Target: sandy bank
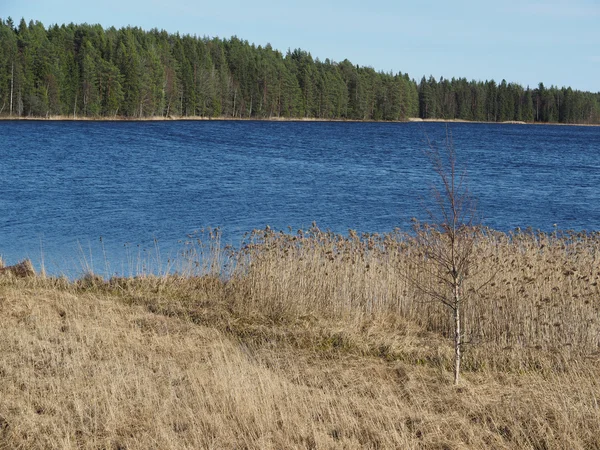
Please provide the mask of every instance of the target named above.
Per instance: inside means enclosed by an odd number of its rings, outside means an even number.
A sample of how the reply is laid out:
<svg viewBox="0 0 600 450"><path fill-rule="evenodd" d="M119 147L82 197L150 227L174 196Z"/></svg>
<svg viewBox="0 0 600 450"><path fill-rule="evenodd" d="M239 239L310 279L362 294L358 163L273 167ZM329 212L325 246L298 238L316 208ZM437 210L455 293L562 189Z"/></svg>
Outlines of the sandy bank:
<svg viewBox="0 0 600 450"><path fill-rule="evenodd" d="M293 118L281 117L249 118L245 118L222 116L217 117L195 116L170 116L166 117L160 116L133 118L120 116L106 117L62 116L32 117L0 116L0 121L81 121L98 122L117 121L138 122L161 121L258 121L281 122L338 122L361 123L407 123L411 122L432 123L479 123L483 124L487 123L508 124L531 125L585 126L596 127L600 126L600 124L579 124L548 122L550 123L536 122L512 121L497 122L475 121L471 121L460 119L444 119L438 118L434 119L408 118L406 120L396 121L341 119L311 118L307 117Z"/></svg>

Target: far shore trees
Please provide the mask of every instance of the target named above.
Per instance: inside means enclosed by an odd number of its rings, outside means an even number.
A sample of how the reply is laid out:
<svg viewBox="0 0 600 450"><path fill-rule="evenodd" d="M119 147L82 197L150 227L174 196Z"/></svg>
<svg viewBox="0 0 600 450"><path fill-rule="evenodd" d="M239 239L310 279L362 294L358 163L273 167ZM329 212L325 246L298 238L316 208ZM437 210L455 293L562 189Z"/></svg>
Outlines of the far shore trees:
<svg viewBox="0 0 600 450"><path fill-rule="evenodd" d="M86 24L53 25L46 29L41 22L0 18L0 116L38 117L141 118L165 117L280 118L314 118L326 120L362 120L399 121L415 118L450 120L585 123L600 123L600 93L583 92L567 87L545 87L543 83L532 89L508 82L483 81L429 76L417 81L405 73L384 72L343 61L319 60L303 49L288 49L284 54L270 45L258 46L235 36L225 39L172 34L154 29L147 31L134 27L118 29Z"/></svg>

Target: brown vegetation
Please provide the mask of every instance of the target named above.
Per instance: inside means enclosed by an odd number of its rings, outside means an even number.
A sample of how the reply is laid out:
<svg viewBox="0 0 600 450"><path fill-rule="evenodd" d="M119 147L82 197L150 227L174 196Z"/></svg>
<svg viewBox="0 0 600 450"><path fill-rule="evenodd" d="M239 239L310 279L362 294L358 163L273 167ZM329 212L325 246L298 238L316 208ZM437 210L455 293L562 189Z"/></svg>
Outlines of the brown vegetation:
<svg viewBox="0 0 600 450"><path fill-rule="evenodd" d="M35 271L33 266L30 260L26 259L14 265L9 266L5 266L1 258L0 259L0 276L12 276L20 278L36 276Z"/></svg>
<svg viewBox="0 0 600 450"><path fill-rule="evenodd" d="M480 290L465 290L463 323L464 355L461 387L453 386L452 318L442 303L433 301L408 280L418 278L421 286L436 282L421 269L424 254L417 241L403 233L341 236L315 229L292 235L265 230L249 235L241 249L220 251L216 242L190 241L178 276L106 279L90 275L74 282L61 279L1 277L0 286L0 448L261 448L480 448L583 449L600 447L599 318L600 234L522 232L507 234L482 229L476 236L473 253L477 269L469 277ZM489 279L498 266L501 270L488 284L477 282Z"/></svg>

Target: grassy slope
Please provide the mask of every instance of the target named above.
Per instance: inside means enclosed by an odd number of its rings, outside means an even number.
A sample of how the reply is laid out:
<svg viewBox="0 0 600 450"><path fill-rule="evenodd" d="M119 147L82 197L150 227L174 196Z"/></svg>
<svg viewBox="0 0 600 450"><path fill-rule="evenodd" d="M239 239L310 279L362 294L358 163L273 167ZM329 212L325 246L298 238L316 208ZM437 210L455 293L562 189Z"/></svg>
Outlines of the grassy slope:
<svg viewBox="0 0 600 450"><path fill-rule="evenodd" d="M472 321L471 334L489 336L467 352L463 384L457 388L452 385L452 348L432 310L424 303L406 303L402 298L415 298L388 268L396 264L367 253L369 240L336 242L335 257L330 252L331 236L317 235L296 254L275 235L276 245L258 245L251 256L252 264L226 282L212 276L173 278L117 279L107 282L92 277L72 283L51 279L0 280L0 448L261 448L600 448L600 424L597 340L584 349L584 338L592 325L579 323L590 305L597 316L598 296L584 294L596 279L585 273L596 248L592 241L581 252L566 251L563 241L519 241L494 247L505 269L481 296L495 298L490 312L474 301L470 307L482 315L497 313L491 327L478 328ZM531 337L535 326L514 324L513 333L504 336L499 318L536 312L542 320L553 319L550 329ZM558 313L544 312L545 299L558 294L564 303ZM565 340L579 339L580 353L561 340L560 327L572 326ZM547 251L542 263L534 259L542 244ZM410 252L401 257L403 270L410 266ZM378 299L378 306L361 301L362 295ZM518 347L527 337L532 343Z"/></svg>

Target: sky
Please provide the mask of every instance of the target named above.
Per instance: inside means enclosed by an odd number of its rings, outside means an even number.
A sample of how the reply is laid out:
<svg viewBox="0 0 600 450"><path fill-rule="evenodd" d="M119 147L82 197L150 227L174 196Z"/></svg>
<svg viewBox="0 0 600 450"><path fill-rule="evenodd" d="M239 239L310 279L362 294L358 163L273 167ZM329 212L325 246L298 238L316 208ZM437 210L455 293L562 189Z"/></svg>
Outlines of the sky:
<svg viewBox="0 0 600 450"><path fill-rule="evenodd" d="M67 23L98 23L105 27L136 26L147 30L154 28L191 35L226 38L235 35L257 45L269 44L284 53L289 49L300 48L310 52L315 59L341 61L345 59L362 66L370 66L379 71L407 73L418 81L422 76L440 78L463 77L480 81L491 80L513 82L534 88L541 81L547 86L568 86L579 90L600 92L600 0L505 0L501 1L443 0L402 1L314 0L294 1L244 0L102 0L98 1L64 0L0 0L0 17L40 21L46 26Z"/></svg>

